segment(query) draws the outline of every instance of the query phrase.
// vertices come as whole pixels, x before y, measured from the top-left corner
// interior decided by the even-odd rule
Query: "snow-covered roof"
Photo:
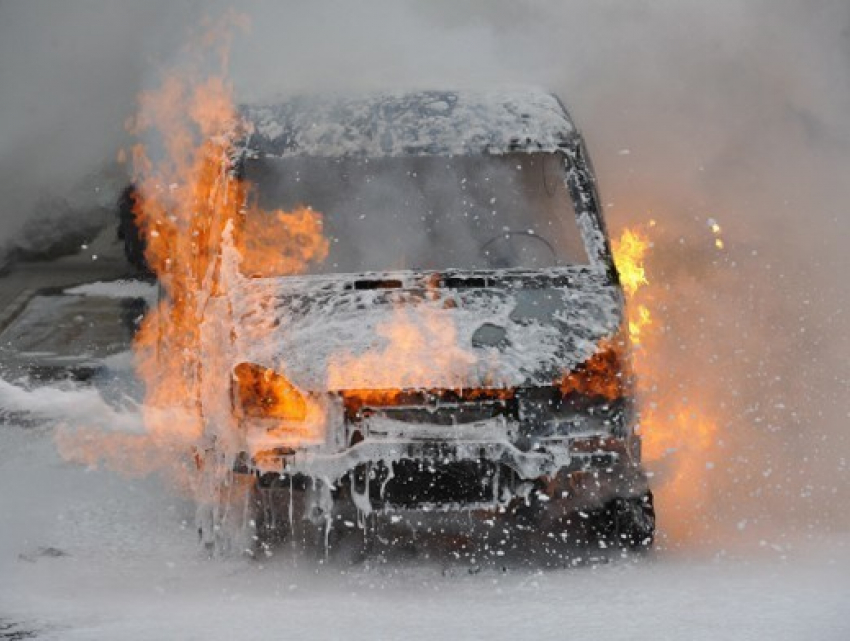
[[[578,134],[560,102],[554,95],[537,89],[488,91],[432,91],[383,93],[364,96],[322,97],[304,97],[277,104],[246,106],[240,110],[252,129],[245,142],[246,150],[250,155],[278,157],[299,155],[330,157],[353,156],[377,157],[411,155],[439,155],[481,153],[499,154],[514,151],[555,151],[568,143]]]

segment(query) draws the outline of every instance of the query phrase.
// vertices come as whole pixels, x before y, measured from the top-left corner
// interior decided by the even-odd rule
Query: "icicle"
[[[387,475],[381,484],[380,491],[380,497],[382,501],[384,500],[385,492],[387,484],[395,477],[394,466],[392,462],[386,465],[387,471]],[[385,461],[381,461],[382,465]]]
[[[367,470],[365,478],[364,491],[361,493],[356,490],[354,475],[353,473],[351,477],[351,489],[352,499],[357,509],[357,519],[358,525],[361,529],[365,527],[365,517],[372,513],[372,508],[370,498],[370,488],[371,466],[367,466]]]
[[[290,488],[289,497],[289,506],[288,511],[290,539],[292,548],[295,549],[297,546],[295,534],[294,517],[294,487],[293,474],[289,473],[289,484]]]

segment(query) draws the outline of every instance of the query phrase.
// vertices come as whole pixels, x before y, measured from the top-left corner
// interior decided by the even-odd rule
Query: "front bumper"
[[[473,438],[468,432],[453,438],[414,438],[387,430],[381,438],[376,429],[371,436],[341,451],[329,452],[320,447],[305,449],[274,448],[257,453],[252,459],[244,458],[242,471],[257,473],[262,488],[288,492],[298,488],[314,490],[319,484],[335,499],[340,495],[348,495],[362,512],[404,509],[424,510],[491,509],[506,505],[519,496],[534,492],[546,494],[550,500],[571,502],[580,507],[596,503],[610,496],[628,496],[642,492],[646,484],[635,455],[637,442],[633,439],[617,438],[599,434],[539,439],[527,450],[493,434]]]
[[[328,453],[319,448],[294,451],[287,447],[273,448],[259,452],[251,460],[250,467],[262,473],[300,474],[325,479],[339,479],[357,467],[366,464],[382,463],[387,464],[402,460],[421,461],[436,465],[464,462],[484,462],[507,467],[523,479],[531,480],[556,474],[561,470],[580,471],[607,469],[631,462],[634,446],[623,439],[595,436],[559,439],[541,439],[532,450],[524,451],[507,441],[454,439],[446,440],[366,439],[339,452]]]

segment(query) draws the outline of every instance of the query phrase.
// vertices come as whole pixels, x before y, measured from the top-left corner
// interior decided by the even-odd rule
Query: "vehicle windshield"
[[[497,156],[417,156],[374,158],[302,158],[249,159],[245,165],[245,178],[255,187],[259,208],[266,211],[307,206],[322,214],[324,232],[330,243],[329,255],[322,263],[309,265],[307,274],[358,273],[369,271],[522,268],[530,269],[587,263],[587,253],[578,230],[573,202],[564,182],[565,173],[564,156],[552,153],[516,153]],[[268,222],[249,226],[255,229],[274,222],[270,216]]]

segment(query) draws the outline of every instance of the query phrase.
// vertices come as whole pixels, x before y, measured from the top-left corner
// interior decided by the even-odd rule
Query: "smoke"
[[[850,416],[846,391],[850,377],[848,304],[850,167],[850,6],[845,0],[570,0],[433,0],[242,4],[252,23],[250,34],[234,41],[231,66],[237,97],[245,102],[302,92],[409,87],[487,87],[497,84],[536,84],[551,88],[563,98],[584,133],[595,164],[611,229],[657,219],[650,275],[661,287],[665,338],[661,346],[678,394],[700,403],[719,420],[722,462],[703,478],[712,520],[729,527],[756,513],[780,523],[847,522],[838,507],[850,498],[844,428]],[[116,3],[103,0],[78,4],[36,2],[0,4],[0,244],[11,241],[54,198],[74,200],[66,215],[76,224],[112,198],[123,176],[113,159],[127,141],[123,121],[134,112],[136,96],[176,54],[187,30],[225,3]],[[725,251],[715,251],[707,219],[717,219],[724,228]]]
[[[239,7],[252,21],[251,33],[235,42],[232,67],[238,98],[249,101],[286,93],[395,87],[491,86],[495,83],[532,83],[553,88],[565,99],[589,138],[604,190],[615,211],[673,208],[694,213],[709,207],[733,215],[758,209],[775,219],[787,218],[785,212],[817,209],[835,219],[847,190],[839,179],[848,165],[850,80],[843,71],[850,54],[850,8],[841,0],[722,2],[622,0],[413,2],[407,1],[276,3],[254,0]],[[138,90],[152,83],[202,17],[218,13],[227,3],[116,3],[103,0],[76,5],[38,1],[0,6],[0,66],[2,230],[6,236],[31,213],[34,203],[47,195],[65,195],[90,174],[101,174],[127,140],[123,122],[134,112]],[[775,233],[789,233],[779,221]]]
[[[126,175],[115,161],[118,149],[128,141],[123,122],[134,112],[136,97],[156,53],[166,51],[178,44],[188,22],[188,4],[181,7],[181,19],[165,5],[96,1],[72,5],[36,0],[30,3],[0,3],[0,166],[0,256],[6,247],[32,255],[48,252],[66,236],[77,242],[80,231],[90,236],[107,220]]]

